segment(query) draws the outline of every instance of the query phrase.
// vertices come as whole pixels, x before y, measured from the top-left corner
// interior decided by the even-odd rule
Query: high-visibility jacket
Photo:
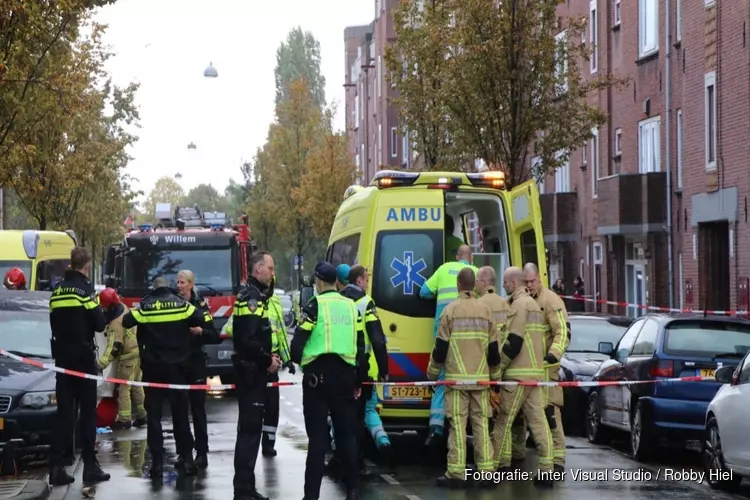
[[[547,374],[547,380],[558,380],[560,361],[569,343],[569,326],[566,308],[564,302],[556,293],[545,287],[541,287],[534,298],[540,307],[544,316],[544,324],[545,334],[543,351],[544,355],[550,354],[556,358],[558,362],[554,364],[545,363]]]
[[[370,314],[368,306],[372,303],[372,299],[366,294],[356,301],[355,304],[359,314],[359,320],[362,331],[366,333],[364,336],[365,346],[365,351],[368,361],[368,377],[377,381],[379,372],[377,361],[368,334],[367,336],[367,321],[379,321],[378,317]]]
[[[302,352],[302,358],[300,364],[303,368],[322,355],[329,354],[335,354],[339,356],[348,364],[356,367],[357,361],[357,333],[359,329],[358,313],[354,302],[336,293],[326,293],[317,296],[316,300],[317,306],[316,320],[309,337]]]
[[[272,329],[272,353],[278,354],[283,363],[288,362],[290,358],[287,331],[284,319],[283,308],[280,299],[276,294],[269,298],[269,319]]]
[[[483,295],[480,297],[479,302],[484,304],[489,308],[492,313],[496,326],[498,338],[498,345],[500,348],[504,345],[507,335],[507,317],[510,307],[506,299],[497,293],[495,287],[488,287]],[[501,375],[498,364],[493,374],[493,380],[499,379]]]
[[[107,340],[107,344],[104,352],[98,361],[99,368],[103,370],[112,363],[115,358],[121,361],[127,361],[135,358],[139,356],[139,352],[136,334],[137,327],[125,329],[122,324],[122,320],[124,316],[129,310],[124,304],[120,304],[120,314],[109,323],[106,333]],[[121,344],[116,350],[115,344]]]
[[[508,334],[502,352],[504,356],[502,365],[503,379],[510,380],[532,380],[541,381],[545,379],[544,359],[545,355],[544,346],[545,331],[543,314],[537,302],[530,296],[526,287],[519,287],[511,295],[509,299],[510,310],[508,314]]]
[[[464,268],[469,267],[473,269],[476,275],[478,269],[466,261],[462,260],[458,261],[447,262],[440,266],[430,278],[425,283],[420,290],[420,298],[427,299],[435,297],[437,302],[433,333],[437,336],[439,324],[439,319],[445,307],[458,298],[457,279],[458,273]]]
[[[495,372],[500,363],[497,328],[490,309],[476,298],[475,292],[461,292],[460,298],[447,306],[441,316],[439,333],[427,370],[428,379],[436,380],[442,368],[444,369],[446,381],[489,381],[491,377],[490,369]],[[487,385],[462,387],[468,389],[486,389]]]

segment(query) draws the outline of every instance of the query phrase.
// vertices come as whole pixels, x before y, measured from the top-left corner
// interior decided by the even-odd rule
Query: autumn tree
[[[267,153],[268,145],[263,148],[258,148],[252,164],[246,164],[249,186],[248,200],[246,208],[253,237],[260,247],[270,252],[279,240],[277,233],[278,222],[271,192],[270,160]]]
[[[207,211],[211,212],[215,211],[227,213],[228,208],[227,199],[215,188],[209,184],[200,184],[189,190],[182,203],[186,206],[191,207],[197,205],[203,213]]]
[[[276,105],[278,106],[290,97],[290,87],[291,83],[302,78],[306,79],[312,93],[315,104],[321,109],[326,105],[325,93],[325,79],[321,72],[321,60],[320,45],[311,32],[304,32],[300,27],[296,27],[288,33],[286,42],[282,42],[276,53],[277,63],[274,73],[276,85]]]
[[[178,206],[183,203],[186,195],[184,190],[180,184],[174,179],[168,176],[163,176],[157,180],[154,186],[147,196],[144,208],[145,214],[146,212],[153,221],[155,214],[156,205],[159,203],[170,203],[173,211]]]
[[[446,118],[449,114],[448,103],[449,99],[444,84],[449,75],[450,68],[446,57],[450,36],[449,25],[451,13],[444,0],[405,0],[400,2],[394,13],[395,42],[386,47],[385,61],[389,80],[396,88],[399,94],[393,100],[398,110],[403,134],[407,134],[412,145],[416,150],[425,170],[458,170],[466,163],[451,140],[450,123]]]

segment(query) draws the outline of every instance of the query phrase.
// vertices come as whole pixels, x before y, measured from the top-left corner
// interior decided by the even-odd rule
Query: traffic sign
[[[293,265],[295,270],[303,269],[303,259],[302,255],[296,255],[293,259]]]

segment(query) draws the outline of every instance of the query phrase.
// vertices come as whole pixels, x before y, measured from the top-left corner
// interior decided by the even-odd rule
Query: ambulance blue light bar
[[[487,172],[467,174],[467,177],[473,186],[488,187],[498,189],[505,189],[505,173],[501,171],[489,171]]]
[[[379,188],[384,188],[400,186],[410,186],[414,184],[419,177],[419,173],[404,172],[388,170],[383,170],[376,173],[371,184],[375,185]]]

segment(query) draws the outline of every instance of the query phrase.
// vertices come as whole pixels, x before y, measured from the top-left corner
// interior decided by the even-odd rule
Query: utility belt
[[[323,374],[309,373],[305,373],[303,376],[303,385],[311,388],[315,388],[320,385],[324,385],[325,381],[325,377]]]
[[[53,359],[64,358],[77,358],[88,350],[94,353],[98,352],[98,348],[95,342],[79,342],[72,345],[58,342],[53,336],[50,340],[51,351]]]

